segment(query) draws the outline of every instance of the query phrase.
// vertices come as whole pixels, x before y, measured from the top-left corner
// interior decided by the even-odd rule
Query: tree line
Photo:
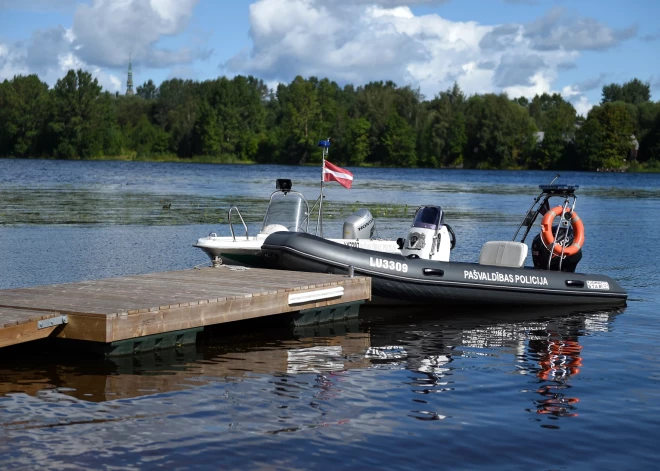
[[[170,79],[157,86],[151,79],[138,87],[133,97],[105,92],[88,71],[72,69],[51,88],[36,75],[18,76],[0,83],[0,157],[84,159],[110,157],[152,160],[172,155],[182,159],[205,158],[209,161],[301,164],[321,161],[316,146],[319,139],[332,138],[331,159],[338,164],[404,167],[452,167],[502,169],[619,169],[660,168],[660,102],[650,101],[650,85],[637,79],[624,83],[603,86],[601,103],[590,110],[586,118],[578,116],[572,104],[556,93],[511,99],[505,94],[478,94],[467,97],[457,84],[429,100],[413,88],[380,81],[357,87],[349,84],[342,87],[327,79],[297,77],[291,82],[269,90],[262,80],[248,75],[202,81]]]

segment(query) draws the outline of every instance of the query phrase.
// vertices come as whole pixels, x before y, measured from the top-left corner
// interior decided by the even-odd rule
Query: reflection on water
[[[276,323],[265,329],[257,329],[254,321],[202,332],[197,345],[134,356],[109,359],[59,355],[25,358],[14,349],[0,360],[0,427],[5,437],[0,450],[30,446],[30,454],[17,452],[6,456],[10,465],[31,467],[75,462],[90,468],[109,458],[129,467],[146,467],[145,456],[155,460],[148,465],[186,466],[202,452],[229,460],[228,468],[258,461],[269,468],[275,455],[294,468],[324,463],[334,455],[327,443],[350,443],[348,454],[361,455],[369,443],[410,438],[404,449],[418,458],[398,465],[415,468],[423,465],[424,440],[445,441],[456,433],[469,433],[472,442],[462,453],[484,448],[499,449],[504,445],[485,431],[506,425],[521,442],[531,431],[530,427],[551,430],[566,427],[565,420],[580,420],[582,407],[598,409],[596,397],[581,398],[580,369],[607,369],[599,355],[583,345],[583,340],[609,334],[621,309],[614,311],[546,313],[446,312],[441,317],[435,313],[365,307],[360,320],[320,326],[289,328]],[[305,439],[292,454],[280,440]],[[390,462],[385,456],[404,445],[396,445],[376,462]]]
[[[580,336],[606,331],[614,316],[623,310],[571,314],[546,318],[519,314],[506,318],[501,315],[490,320],[486,317],[444,316],[441,322],[423,312],[409,313],[403,316],[381,309],[365,308],[362,321],[354,320],[336,324],[258,331],[247,338],[245,334],[227,335],[220,327],[202,333],[197,344],[132,356],[109,358],[85,358],[76,353],[65,354],[42,353],[16,361],[17,355],[29,355],[30,350],[23,345],[0,352],[0,394],[4,395],[3,408],[34,403],[27,396],[47,401],[54,397],[66,396],[71,401],[107,402],[178,391],[189,391],[214,381],[244,381],[257,376],[295,379],[297,375],[344,373],[354,370],[406,370],[415,374],[414,379],[403,384],[416,394],[446,393],[454,390],[454,369],[477,368],[488,357],[507,357],[508,370],[528,377],[527,383],[540,384],[536,391],[545,398],[538,400],[538,412],[567,416],[564,409],[573,411],[576,400],[558,392],[570,387],[571,378],[578,374],[588,355],[579,343]],[[238,331],[253,328],[253,324],[232,327]],[[10,419],[4,426],[17,423]]]

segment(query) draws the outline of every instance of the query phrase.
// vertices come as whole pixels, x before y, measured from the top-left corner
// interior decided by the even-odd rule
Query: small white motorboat
[[[252,267],[267,267],[261,247],[264,241],[271,233],[283,231],[308,233],[310,210],[308,202],[302,194],[292,189],[292,182],[288,179],[276,179],[276,191],[272,193],[261,229],[255,237],[249,235],[247,226],[238,208],[232,205],[228,212],[228,222],[231,236],[220,236],[216,233],[200,238],[193,246],[201,249],[210,257],[214,264],[228,264]],[[370,211],[363,208],[350,215],[343,223],[342,239],[326,239],[347,246],[388,253],[401,253],[396,241],[376,238],[376,223]],[[245,232],[245,236],[236,236],[233,217],[238,219]],[[322,224],[320,196],[311,211],[319,204],[317,233]]]
[[[308,233],[310,217],[318,204],[318,214],[315,234],[323,240],[323,196],[324,182],[336,181],[346,188],[351,188],[353,177],[351,172],[326,161],[330,145],[330,139],[320,140],[317,147],[322,148],[322,166],[320,195],[310,210],[308,202],[302,194],[292,189],[291,179],[276,179],[276,191],[272,193],[261,229],[255,237],[249,235],[247,226],[237,206],[230,207],[228,213],[228,222],[231,236],[218,236],[216,232],[197,240],[193,246],[201,249],[210,257],[214,265],[225,263],[250,267],[265,267],[264,254],[261,249],[265,239],[274,232],[286,231],[294,233]],[[377,238],[375,221],[369,210],[363,208],[355,212],[344,221],[341,239],[327,239],[347,246],[388,253],[401,253],[396,241]],[[234,214],[238,217],[246,235],[237,238],[234,228],[232,218]]]

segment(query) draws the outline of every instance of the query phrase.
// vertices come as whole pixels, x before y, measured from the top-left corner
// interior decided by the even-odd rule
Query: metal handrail
[[[245,234],[246,240],[249,240],[248,229],[241,214],[239,209],[235,206],[231,206],[229,209],[228,214],[228,221],[233,240],[234,241],[236,241],[236,239],[231,218],[233,209],[237,211],[236,212],[240,218],[241,222],[243,225],[245,230]]]

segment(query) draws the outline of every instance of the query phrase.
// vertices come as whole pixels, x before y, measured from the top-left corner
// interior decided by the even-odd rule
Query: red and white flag
[[[323,181],[336,181],[340,184],[346,188],[350,189],[352,184],[353,178],[353,174],[349,171],[333,164],[326,160],[324,161],[323,176]]]

